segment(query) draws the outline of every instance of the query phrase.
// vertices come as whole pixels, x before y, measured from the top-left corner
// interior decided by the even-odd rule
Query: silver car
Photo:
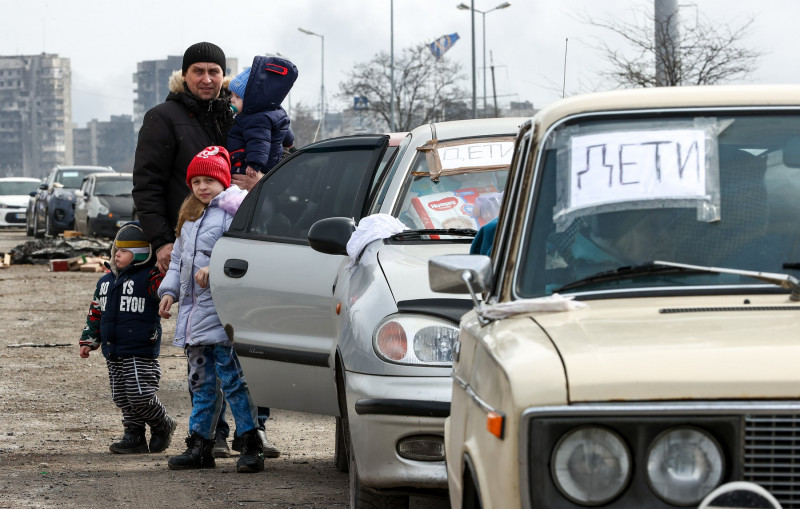
[[[476,230],[496,216],[513,150],[513,139],[523,119],[511,118],[446,122],[421,126],[408,133],[393,151],[388,135],[354,136],[324,141],[303,148],[272,171],[247,196],[227,233],[215,245],[211,260],[211,288],[221,321],[233,328],[237,353],[257,405],[337,416],[336,467],[350,473],[351,506],[407,507],[411,496],[446,496],[447,484],[443,441],[444,421],[450,413],[452,348],[460,316],[471,307],[465,296],[443,296],[430,291],[427,280],[427,260],[436,254],[467,253]],[[394,227],[371,238],[362,229],[368,216],[386,221]],[[347,256],[348,242],[355,229],[365,241],[353,258]]]

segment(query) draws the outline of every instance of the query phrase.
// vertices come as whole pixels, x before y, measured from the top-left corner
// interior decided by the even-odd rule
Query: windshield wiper
[[[707,273],[741,275],[767,282],[791,291],[790,300],[800,301],[800,280],[788,274],[769,273],[754,271],[703,266],[661,261],[655,261],[637,266],[626,266],[610,271],[601,272],[555,289],[553,293],[559,292],[598,283],[658,274],[681,273]]]
[[[554,290],[553,293],[557,293],[592,284],[646,276],[658,274],[683,273],[693,273],[704,272],[693,268],[658,265],[661,262],[650,262],[636,266],[623,266],[613,270],[600,272],[562,286]]]
[[[791,291],[790,300],[795,301],[800,301],[800,281],[795,277],[788,274],[772,273],[744,270],[713,267],[700,266],[670,262],[654,261],[652,264],[667,267],[672,267],[712,273],[740,275],[753,278],[759,280],[787,289]]]
[[[477,234],[476,230],[468,228],[447,228],[445,229],[427,229],[405,230],[391,236],[391,240],[402,240],[419,239],[425,236],[439,235],[473,237]]]

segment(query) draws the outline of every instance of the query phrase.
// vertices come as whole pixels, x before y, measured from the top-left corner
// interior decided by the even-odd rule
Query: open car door
[[[263,178],[244,200],[228,232],[216,243],[211,256],[210,277],[212,295],[222,323],[233,327],[234,347],[241,362],[254,403],[261,406],[332,415],[339,415],[334,374],[334,358],[338,335],[338,323],[332,291],[337,273],[344,257],[320,253],[308,246],[307,232],[318,219],[339,216],[360,219],[372,191],[372,183],[389,141],[389,136],[369,135],[334,139],[310,145],[292,156]]]

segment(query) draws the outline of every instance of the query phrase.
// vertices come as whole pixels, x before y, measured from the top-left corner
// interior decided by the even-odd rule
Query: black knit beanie
[[[218,64],[222,69],[224,77],[226,69],[226,58],[223,50],[215,44],[208,42],[199,42],[189,47],[184,53],[182,65],[182,73],[185,75],[191,65],[200,62],[209,62]]]

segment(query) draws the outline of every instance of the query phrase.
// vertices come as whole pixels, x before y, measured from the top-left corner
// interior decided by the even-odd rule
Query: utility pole
[[[679,76],[675,68],[680,58],[679,50],[680,44],[678,12],[679,14],[678,0],[654,0],[655,52],[656,86],[676,86],[681,84],[676,82]]]

